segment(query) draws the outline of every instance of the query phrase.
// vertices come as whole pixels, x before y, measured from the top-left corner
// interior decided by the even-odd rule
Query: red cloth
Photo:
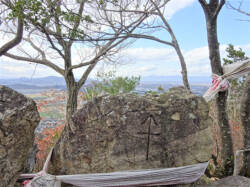
[[[32,187],[31,182],[31,180],[26,180],[22,183],[23,187]]]
[[[226,91],[228,89],[229,85],[227,81],[222,82],[222,78],[221,77],[217,75],[213,75],[212,85],[211,88],[212,90],[216,90],[219,85],[219,91]]]

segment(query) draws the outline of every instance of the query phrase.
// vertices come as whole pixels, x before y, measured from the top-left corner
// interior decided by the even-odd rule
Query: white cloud
[[[146,64],[142,67],[136,68],[135,69],[130,71],[130,74],[127,74],[127,76],[131,76],[131,72],[132,74],[133,75],[139,75],[150,74],[154,73],[155,70],[157,70],[157,66],[156,65]]]
[[[167,48],[135,48],[131,49],[127,49],[124,53],[128,59],[133,59],[134,64],[125,66],[119,69],[120,72],[125,75],[134,75],[132,74],[144,76],[153,75],[181,75],[181,69],[178,57],[176,54],[176,52],[171,49]],[[186,62],[189,76],[203,76],[201,75],[210,76],[211,74],[211,70],[209,56],[208,46],[204,46],[202,47],[193,49],[189,51],[183,52],[184,57]],[[225,43],[224,45],[220,45],[220,53],[222,58],[227,56],[225,50],[227,46]],[[250,44],[239,46],[235,47],[241,47],[245,52],[246,50],[246,55],[250,56]]]
[[[204,47],[196,48],[185,53],[184,56],[184,57],[186,61],[186,63],[191,65],[204,60],[207,60],[209,55],[208,47],[206,46]]]
[[[25,74],[23,73],[27,72],[28,68],[27,67],[17,66],[4,66],[3,69],[9,71],[7,72],[16,73],[21,74],[19,73]]]
[[[122,52],[123,61],[124,61],[123,65],[118,64],[116,67],[117,75],[129,76],[136,75],[134,76],[164,75],[166,76],[171,75],[181,75],[181,69],[178,57],[173,49],[169,48],[128,48]],[[202,75],[211,76],[211,70],[208,49],[207,45],[202,47],[183,52],[187,64],[187,68],[189,76],[195,76]],[[30,77],[34,71],[34,64],[24,63],[8,60],[1,57],[0,62],[0,78],[7,77],[19,77],[23,76]],[[47,76],[51,75],[60,76],[51,69],[41,65],[39,65],[36,70],[35,77]],[[97,66],[91,74],[91,77],[94,77],[95,73],[99,70],[103,69],[109,71],[115,68],[111,66],[101,64]],[[248,56],[250,56],[250,44],[235,47],[241,47],[245,52],[246,50]],[[220,45],[220,50],[222,58],[226,56],[225,50],[228,45]],[[76,70],[76,77],[80,77],[83,70]]]
[[[157,67],[154,65],[147,65],[149,66],[145,66],[138,69],[139,72],[147,72],[155,70]]]
[[[124,66],[122,72],[133,74],[144,76],[153,75],[181,75],[181,68],[178,56],[174,50],[170,48],[135,48],[131,49],[127,49],[124,53],[128,59],[133,59],[133,61],[137,63],[129,66]],[[208,47],[204,45],[204,47],[197,48],[183,53],[186,62],[189,75],[209,75],[211,74],[209,62]]]
[[[165,12],[165,17],[166,15],[168,19],[171,19],[172,16],[179,11],[184,8],[188,6],[189,6],[195,2],[195,0],[169,0],[171,1],[167,4]]]
[[[28,77],[32,77],[34,73],[34,77],[41,77],[55,75],[55,76],[59,76],[55,71],[50,68],[47,67],[42,65],[37,65],[34,63],[32,63],[17,61],[4,57],[1,57],[0,62],[0,78],[9,78]]]
[[[155,62],[163,60],[167,58],[168,57],[174,57],[172,56],[176,53],[175,52],[173,49],[169,48],[128,48],[130,49],[125,49],[125,50],[121,52],[123,57],[125,57],[129,56],[130,59],[135,59],[138,61],[146,61]]]
[[[188,72],[189,76],[193,76],[200,75],[209,76],[211,75],[210,71],[211,73],[211,68],[209,64],[207,63],[200,64],[202,63],[198,64],[200,65],[194,66],[188,66]]]

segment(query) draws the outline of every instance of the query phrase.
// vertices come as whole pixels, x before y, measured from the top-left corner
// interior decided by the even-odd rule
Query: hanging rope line
[[[23,182],[24,187],[38,187],[42,186],[47,187],[60,187],[62,182],[68,184],[70,184],[81,187],[106,187],[139,186],[144,186],[167,185],[182,184],[186,184],[194,182],[200,178],[204,173],[208,165],[208,162],[191,165],[182,167],[161,169],[150,169],[130,171],[126,171],[107,173],[86,174],[68,175],[56,175],[56,176],[48,174],[49,163],[52,155],[53,147],[48,155],[44,165],[42,171],[32,174],[21,174],[19,179],[28,179]]]

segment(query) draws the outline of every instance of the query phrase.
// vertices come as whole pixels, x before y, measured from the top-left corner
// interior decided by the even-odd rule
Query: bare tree
[[[209,49],[209,54],[210,62],[213,74],[222,75],[223,73],[219,49],[219,44],[217,34],[217,18],[221,9],[225,3],[225,0],[210,0],[209,3],[205,0],[199,0],[204,12],[206,20],[207,32],[208,43]],[[222,148],[221,152],[224,175],[228,175],[232,174],[233,168],[233,159],[232,161],[233,153],[233,149],[231,133],[227,114],[226,110],[227,92],[219,92],[218,96],[216,99],[218,123],[220,127],[221,136],[222,140]]]
[[[230,2],[231,1],[227,1],[226,6],[227,4],[227,7],[240,13],[241,14],[248,16],[250,16],[250,13],[242,9],[243,0],[242,0],[238,2],[238,4],[239,2],[238,7],[233,6]],[[247,20],[243,20],[246,21],[250,21],[248,18]]]
[[[146,5],[150,5],[151,9],[133,9],[121,9],[124,12],[133,12],[139,14],[151,15],[150,20],[145,23],[142,27],[138,27],[137,30],[139,29],[140,31],[136,33],[133,33],[129,34],[130,37],[135,38],[141,38],[154,41],[170,46],[174,48],[178,56],[181,65],[182,71],[181,70],[184,87],[189,91],[190,91],[190,86],[188,80],[187,70],[186,63],[173,30],[168,22],[166,17],[165,16],[165,12],[166,4],[171,0],[160,1],[150,0],[146,0],[145,3]],[[160,29],[161,30],[165,30],[170,36],[171,37],[171,41],[165,40],[162,39],[152,35],[150,34],[153,32]],[[162,21],[158,22],[159,18]],[[113,10],[106,10],[109,11],[115,11]],[[138,0],[138,3],[140,3],[140,0]]]
[[[5,44],[1,47],[0,48],[0,56],[1,56],[9,50],[17,45],[21,42],[23,34],[23,29],[24,25],[23,24],[22,18],[18,18],[17,31],[15,37],[10,41]],[[0,26],[2,22],[0,19]],[[0,13],[3,14],[3,12]]]
[[[23,16],[30,29],[28,34],[24,37],[26,43],[27,41],[36,53],[34,56],[27,49],[27,43],[22,51],[22,55],[10,53],[5,53],[5,56],[17,60],[31,62],[48,66],[64,77],[67,87],[68,93],[66,111],[66,118],[72,131],[74,131],[73,123],[71,123],[71,117],[77,109],[77,96],[80,89],[85,83],[90,73],[98,63],[116,53],[122,45],[124,41],[128,39],[130,34],[149,16],[145,14],[139,15],[132,13],[123,13],[103,12],[103,1],[80,1],[72,4],[67,1],[48,1],[35,1],[24,10]],[[92,53],[85,58],[79,63],[75,64],[72,59],[72,46],[80,45],[91,48]],[[112,6],[114,8],[127,6],[134,1],[117,1],[115,5],[112,5],[107,2],[106,6]],[[80,69],[84,70],[79,80],[76,80],[73,70]],[[54,56],[60,59],[61,64],[54,62],[50,55],[52,52]],[[43,43],[50,46],[48,50],[40,46]],[[33,7],[37,8],[32,12]],[[124,24],[117,24],[121,22]],[[39,41],[37,43],[35,39]]]

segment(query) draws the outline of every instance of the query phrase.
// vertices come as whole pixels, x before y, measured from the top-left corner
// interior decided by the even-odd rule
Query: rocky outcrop
[[[206,161],[210,159],[212,153],[213,143],[210,128],[211,122],[208,115],[208,107],[203,98],[186,92],[184,88],[175,88],[158,97],[143,97],[135,95],[124,95],[99,97],[85,104],[73,117],[75,132],[70,131],[69,127],[66,128],[61,138],[55,148],[54,155],[52,161],[55,174],[75,174],[84,173],[107,172],[122,170],[143,169],[148,168],[171,167],[182,166]]]
[[[212,183],[213,184],[203,185],[198,185],[198,187],[249,187],[250,185],[250,179],[242,176],[229,176],[231,177],[227,177],[220,180]]]
[[[36,105],[34,101],[15,91],[11,89],[4,86],[0,86],[0,180],[1,178],[0,185],[2,187],[13,187],[20,173],[24,171],[26,161],[30,148],[32,147],[35,127],[38,125],[40,118],[39,114],[37,110]]]

